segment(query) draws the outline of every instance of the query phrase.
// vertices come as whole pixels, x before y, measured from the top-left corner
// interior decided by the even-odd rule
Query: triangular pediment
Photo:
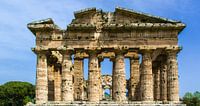
[[[140,12],[139,12],[132,10],[119,7],[116,7],[115,11],[113,12],[105,12],[101,10],[94,8],[89,8],[85,9],[75,12],[75,18],[72,22],[72,24],[95,24],[99,21],[103,22],[103,24],[123,24],[140,23],[180,23],[180,21],[177,21],[152,15]]]
[[[178,23],[181,21],[170,20],[172,19],[163,18],[158,16],[154,16],[149,14],[144,13],[135,11],[134,10],[118,7],[116,7],[114,14],[115,19],[116,23],[121,23],[122,25],[122,23],[126,24],[131,23]]]

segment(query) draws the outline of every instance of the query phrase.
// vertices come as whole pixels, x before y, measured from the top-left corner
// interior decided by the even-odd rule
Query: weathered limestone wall
[[[112,87],[113,91],[111,92],[113,92],[112,96],[114,101],[121,102],[121,101],[125,101],[126,99],[126,81],[125,70],[124,55],[121,53],[116,53],[114,66],[113,75],[113,87],[112,85],[113,89]]]
[[[68,51],[61,53],[63,54],[62,69],[62,100],[68,102],[73,101],[74,99],[73,95],[74,91],[73,88],[73,84],[72,79],[73,81],[72,70],[73,69],[72,66],[71,53]]]
[[[45,53],[39,52],[41,53],[37,53],[37,64],[36,79],[36,104],[40,104],[45,103],[48,101],[48,80],[47,76],[48,78],[47,73],[47,59]]]

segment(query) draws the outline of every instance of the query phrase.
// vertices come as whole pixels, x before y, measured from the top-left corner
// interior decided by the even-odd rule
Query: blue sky
[[[193,92],[198,90],[200,92],[200,62],[197,60],[200,60],[200,37],[199,33],[200,29],[199,25],[200,23],[200,1],[198,0],[1,0],[0,3],[0,84],[13,80],[26,81],[30,82],[34,84],[35,82],[36,59],[36,55],[32,52],[30,48],[35,46],[35,38],[33,34],[26,28],[27,23],[37,20],[48,18],[52,18],[56,24],[65,29],[67,24],[74,18],[73,13],[75,11],[86,8],[91,7],[101,8],[105,11],[114,11],[115,7],[118,6],[127,8],[155,15],[177,20],[180,20],[186,24],[187,26],[183,32],[179,36],[179,45],[183,46],[183,49],[180,53],[178,57],[179,66],[180,86],[180,95],[183,96],[185,92],[189,91]],[[103,73],[111,73],[112,64],[107,58],[102,64],[103,67],[102,70]],[[85,65],[85,70],[87,70],[87,60],[85,60]],[[127,77],[129,73],[128,74],[129,67],[126,65]],[[127,65],[129,60],[126,60]],[[85,71],[85,75],[88,73]]]

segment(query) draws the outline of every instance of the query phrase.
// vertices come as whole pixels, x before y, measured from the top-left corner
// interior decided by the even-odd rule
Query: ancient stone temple
[[[117,7],[114,12],[107,12],[94,8],[90,8],[75,12],[74,15],[75,19],[68,25],[66,29],[61,29],[50,19],[41,20],[29,23],[28,27],[35,36],[36,38],[36,46],[32,49],[37,56],[36,89],[36,104],[83,104],[88,105],[93,104],[104,105],[102,104],[117,105],[132,105],[147,104],[147,106],[154,105],[170,104],[170,106],[177,106],[181,105],[179,98],[179,87],[177,55],[181,49],[178,45],[178,34],[184,29],[185,25],[179,21],[176,21],[131,10]],[[101,62],[108,57],[113,64],[112,75],[101,75]],[[130,59],[130,79],[126,79],[125,72],[125,58]],[[88,58],[88,79],[84,79],[84,59]],[[105,89],[110,89],[110,99],[105,99],[104,94]]]

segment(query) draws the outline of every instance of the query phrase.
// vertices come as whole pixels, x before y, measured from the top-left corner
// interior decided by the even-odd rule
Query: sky
[[[74,11],[77,11],[86,8],[95,7],[98,9],[102,9],[105,11],[114,11],[117,6],[126,8],[154,15],[176,20],[180,20],[188,26],[179,34],[179,45],[183,46],[183,50],[179,53],[178,58],[180,90],[180,96],[182,96],[187,92],[200,91],[200,49],[200,37],[199,33],[200,29],[199,25],[200,23],[200,0],[0,0],[0,84],[3,84],[8,81],[26,81],[35,84],[36,64],[36,55],[31,51],[31,47],[35,47],[35,37],[27,28],[27,24],[33,21],[39,20],[41,19],[52,18],[57,25],[63,29],[66,29],[66,27],[71,21],[74,17],[73,15]],[[111,74],[112,67],[112,63],[106,58],[102,65],[102,74]],[[85,64],[84,65],[85,75],[87,75],[88,70],[87,66],[88,60],[84,59]],[[127,78],[129,77],[129,67],[130,66],[126,65]],[[126,63],[127,65],[129,61],[126,59]]]

